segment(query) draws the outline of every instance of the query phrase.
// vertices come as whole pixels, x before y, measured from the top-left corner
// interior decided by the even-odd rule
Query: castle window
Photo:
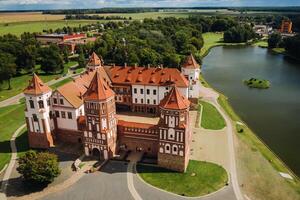
[[[156,90],[154,89],[153,91],[153,95],[156,95]]]
[[[150,104],[150,100],[148,98],[147,100],[147,104]]]
[[[60,104],[63,105],[64,105],[64,100],[62,99],[60,99]]]
[[[60,115],[59,111],[55,111],[55,115],[58,119],[60,116]]]
[[[47,100],[47,105],[50,106],[50,99]]]
[[[157,105],[156,104],[156,100],[153,100],[153,104]]]
[[[178,149],[177,146],[173,146],[173,154],[177,154]]]
[[[134,88],[134,94],[138,93],[137,92],[137,88]]]
[[[167,144],[165,146],[165,153],[170,153],[170,146],[171,145]]]
[[[42,108],[40,109],[44,108],[44,104],[42,100],[39,100],[38,103],[39,104],[39,108]]]
[[[150,93],[150,90],[148,88],[147,90],[147,95],[151,94]]]
[[[70,112],[68,112],[68,118],[71,119],[72,119],[72,113]]]
[[[61,111],[61,114],[62,118],[66,118],[65,111]]]
[[[38,120],[37,115],[35,114],[32,115],[34,121],[37,122]]]
[[[143,104],[143,99],[141,99],[141,104]]]
[[[29,100],[30,108],[34,109],[34,104],[33,100]]]
[[[57,104],[57,99],[55,98],[53,98],[53,103],[56,104]]]
[[[143,89],[140,89],[140,93],[143,94]]]
[[[137,103],[137,98],[135,98],[135,103]]]

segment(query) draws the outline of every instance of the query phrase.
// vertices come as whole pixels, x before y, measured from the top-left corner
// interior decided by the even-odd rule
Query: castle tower
[[[200,70],[200,66],[195,59],[192,54],[188,56],[187,57],[181,68],[181,73],[186,77],[189,82],[189,92],[188,97],[191,98],[198,98],[199,96],[199,82]]]
[[[184,172],[188,164],[189,158],[191,135],[189,128],[189,111],[190,103],[188,99],[181,95],[175,85],[167,96],[161,101],[160,106],[159,136],[159,141],[158,164],[159,166],[163,167],[177,171]]]
[[[84,104],[86,119],[86,131],[84,131],[84,149],[86,155],[92,155],[101,159],[108,159],[114,156],[116,151],[117,131],[117,121],[115,116],[116,112],[115,103],[115,95],[114,93],[101,77],[99,71],[97,71],[94,76],[91,82],[89,87],[84,95]]]
[[[25,115],[27,128],[28,132],[29,146],[32,148],[48,148],[53,146],[53,138],[51,133],[54,127],[51,124],[50,98],[53,91],[46,85],[42,81],[36,74],[33,74],[32,80],[30,82],[27,88],[23,91],[25,96],[26,104]]]
[[[93,53],[90,57],[87,65],[87,69],[89,70],[93,70],[97,69],[101,67],[103,63],[103,60],[99,58],[97,54],[94,51]]]

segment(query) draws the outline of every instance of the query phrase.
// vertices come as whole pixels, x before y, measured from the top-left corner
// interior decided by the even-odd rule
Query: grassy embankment
[[[10,141],[11,137],[16,130],[23,124],[25,123],[24,114],[24,112],[25,106],[23,102],[22,104],[9,106],[1,108],[0,109],[0,170],[9,162],[11,154],[10,149]],[[16,140],[17,144],[21,144],[19,136]],[[24,148],[21,148],[21,151],[24,150]],[[24,144],[24,145],[26,146],[25,142]]]
[[[22,92],[24,88],[28,85],[29,79],[30,81],[32,77],[31,74],[23,74],[25,75],[17,76],[11,79],[11,85],[12,89],[11,90],[7,90],[7,83],[0,85],[0,101],[2,101],[18,94]],[[74,62],[70,62],[67,64],[65,64],[64,72],[59,74],[45,74],[39,70],[40,65],[37,65],[37,71],[39,74],[39,76],[45,83],[51,80],[61,77],[62,75],[67,73],[68,68],[78,63],[76,62],[72,61]]]
[[[213,105],[207,102],[203,101],[199,101],[198,106],[199,104],[199,113],[201,109],[202,106],[201,128],[202,127],[206,129],[217,130],[219,130],[225,127],[225,122],[223,118],[217,110]]]
[[[232,120],[236,128],[237,143],[236,147],[238,166],[239,181],[243,186],[242,188],[247,195],[252,199],[282,199],[291,200],[300,199],[300,182],[297,176],[275,155],[254,133],[240,118],[235,112],[224,95],[220,94],[218,101],[223,108]],[[285,179],[279,175],[279,172],[289,173],[293,178],[293,180]],[[208,47],[205,48],[207,52],[211,47],[219,45],[215,38],[216,44],[211,43],[213,39],[204,37],[209,40]],[[201,75],[200,81],[204,82],[204,86],[209,87],[209,85]],[[218,37],[211,33],[206,36],[213,36],[213,38]],[[203,55],[207,55],[209,53],[204,51]],[[206,45],[206,39],[205,41],[205,47]]]
[[[176,172],[169,170],[163,168],[145,165],[138,165],[137,170],[141,178],[145,181],[154,186],[162,189],[176,194],[185,196],[194,197],[208,194],[217,190],[225,186],[228,180],[227,173],[221,166],[211,163],[199,161],[190,160],[187,169],[185,173]]]

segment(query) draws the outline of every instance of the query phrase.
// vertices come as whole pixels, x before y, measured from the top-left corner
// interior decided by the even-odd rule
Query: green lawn
[[[279,54],[281,54],[285,53],[285,49],[283,48],[274,48],[273,47],[272,52]]]
[[[2,101],[18,94],[21,93],[28,84],[32,77],[31,74],[23,74],[25,75],[17,76],[11,79],[11,84],[12,88],[11,90],[7,90],[8,86],[6,82],[1,85],[0,86],[0,101]],[[46,74],[42,73],[39,69],[40,66],[38,65],[36,66],[39,73],[39,76],[45,83],[53,79],[55,79],[61,77],[61,75],[67,73],[67,69],[72,66],[78,63],[75,61],[71,61],[67,64],[65,64],[64,72],[61,74]]]
[[[24,114],[24,112],[25,106],[23,102],[22,104],[9,106],[1,108],[0,109],[0,170],[9,162],[10,158],[10,139],[13,134],[21,125],[25,123]]]
[[[17,153],[18,157],[19,157],[23,156],[29,149],[28,137],[27,132],[27,128],[25,128],[18,136],[15,141],[16,143],[16,148],[17,146],[18,155]]]
[[[187,169],[186,173],[181,173],[168,170],[163,168],[145,165],[138,165],[137,170],[141,178],[148,183],[154,186],[170,192],[185,196],[194,197],[208,194],[217,190],[225,186],[228,180],[227,174],[225,170],[220,166],[212,163],[204,162],[200,161],[190,160]]]
[[[5,26],[5,23],[0,23],[0,35],[8,34],[9,33],[14,34],[18,36],[22,34],[24,32],[32,32],[30,33],[37,32],[41,32],[45,29],[51,29],[55,30],[55,29],[64,27],[65,26],[70,26],[72,27],[81,25],[85,25],[93,23],[96,23],[96,21],[88,20],[75,20],[67,21],[61,20],[57,20],[55,21],[42,21],[26,22],[22,22],[8,23],[8,26]]]
[[[212,104],[203,101],[199,101],[199,104],[202,105],[202,109],[201,127],[202,127],[206,129],[218,130],[223,128],[226,126],[225,122],[223,118],[217,110]],[[200,113],[201,106],[199,106],[199,111]]]
[[[268,46],[268,42],[264,40],[260,40],[262,41],[259,41],[253,44],[256,46],[262,47],[263,48],[267,48]]]
[[[223,33],[215,33],[210,32],[202,34],[204,41],[204,45],[202,49],[201,50],[201,56],[205,56],[209,50],[211,48],[215,46],[222,45],[224,43],[223,40]]]
[[[67,78],[59,82],[52,85],[51,86],[51,87],[53,90],[56,89],[61,86],[73,80],[72,78]]]

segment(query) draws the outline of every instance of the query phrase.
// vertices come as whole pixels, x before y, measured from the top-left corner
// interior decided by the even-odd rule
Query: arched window
[[[29,100],[30,108],[34,109],[34,104],[33,100]]]
[[[165,146],[165,153],[170,153],[170,146],[171,145],[167,144]]]
[[[177,145],[173,145],[173,148],[172,153],[177,155],[178,151],[178,149]]]
[[[44,104],[42,100],[39,100],[38,102],[39,108],[44,108]]]

